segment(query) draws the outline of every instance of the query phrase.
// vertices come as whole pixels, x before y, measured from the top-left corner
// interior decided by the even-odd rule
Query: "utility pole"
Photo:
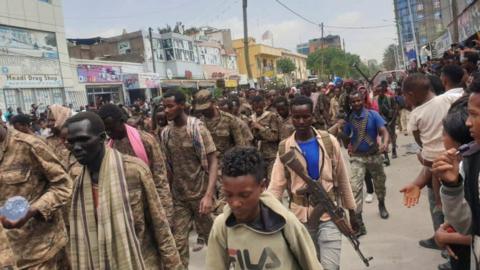
[[[453,22],[453,32],[452,39],[453,43],[458,43],[459,41],[458,21],[458,14],[457,16],[458,11],[457,2],[456,0],[452,0],[451,2],[451,6]]]
[[[245,62],[249,81],[251,88],[253,83],[252,84],[253,78],[252,73],[250,65],[249,52],[249,44],[248,31],[247,12],[247,0],[243,0],[243,16],[244,36],[244,46]]]
[[[421,65],[420,61],[420,57],[419,53],[417,40],[415,32],[415,28],[413,15],[412,11],[411,2],[410,0],[407,0],[407,4],[409,9],[409,14],[411,26],[413,37],[414,46],[416,55],[417,64],[417,68]],[[455,1],[456,0],[452,1],[455,2]]]
[[[156,73],[156,67],[155,58],[155,54],[154,50],[155,50],[153,46],[153,42],[152,33],[153,30],[150,26],[149,28],[149,40],[151,48],[152,56],[153,72]]]
[[[321,52],[321,74],[318,75],[320,75],[324,73],[324,54],[323,50],[324,44],[324,24],[323,21],[320,25],[321,31],[320,48]]]

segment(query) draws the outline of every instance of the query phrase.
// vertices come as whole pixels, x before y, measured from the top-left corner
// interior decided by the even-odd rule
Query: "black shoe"
[[[431,238],[419,241],[419,245],[425,248],[441,250],[437,245],[434,240],[432,236]]]
[[[441,257],[445,259],[448,259],[449,257],[448,251],[445,249],[441,251]]]
[[[386,155],[385,153],[384,158],[384,162],[385,166],[388,166],[386,167],[390,166],[390,160],[387,153]]]
[[[389,214],[385,206],[384,200],[379,200],[379,209],[380,215],[382,219],[388,219],[389,215]]]
[[[392,159],[396,159],[398,157],[396,152],[393,152],[392,155]]]
[[[450,262],[447,261],[446,263],[438,265],[438,270],[451,270],[452,268]]]

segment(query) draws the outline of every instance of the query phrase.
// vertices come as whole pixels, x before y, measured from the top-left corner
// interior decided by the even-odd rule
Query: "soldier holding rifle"
[[[280,143],[278,154],[273,167],[271,182],[268,189],[277,199],[281,200],[286,189],[289,193],[290,201],[289,207],[299,220],[307,226],[317,248],[317,255],[324,269],[339,269],[341,248],[341,231],[334,222],[334,218],[329,211],[320,211],[318,207],[311,207],[320,205],[310,203],[313,195],[302,177],[281,161],[280,156],[293,149],[295,153],[295,158],[299,160],[306,175],[317,183],[317,186],[322,186],[335,205],[340,205],[349,210],[351,226],[357,228],[354,211],[356,206],[343,159],[340,152],[340,146],[334,137],[323,131],[318,131],[312,127],[313,119],[313,102],[306,96],[297,96],[291,102],[292,121],[296,131],[291,136]],[[351,231],[348,224],[344,224],[347,229]]]

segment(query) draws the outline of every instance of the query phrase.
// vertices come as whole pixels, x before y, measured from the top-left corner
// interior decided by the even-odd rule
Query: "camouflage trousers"
[[[377,155],[363,156],[353,156],[350,158],[351,168],[351,184],[353,193],[357,207],[356,213],[361,213],[363,209],[363,187],[366,170],[368,170],[371,174],[375,190],[378,200],[384,200],[386,193],[386,189],[385,184],[386,180],[386,176],[383,165],[383,158],[381,154],[375,154]]]
[[[188,269],[189,259],[189,233],[194,223],[200,239],[208,240],[209,235],[213,222],[211,215],[200,215],[199,211],[200,201],[201,199],[189,201],[183,201],[176,199],[178,200],[174,200],[174,211],[172,231],[183,265]]]

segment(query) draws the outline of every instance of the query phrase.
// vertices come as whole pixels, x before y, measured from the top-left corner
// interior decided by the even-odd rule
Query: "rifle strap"
[[[337,191],[338,184],[336,180],[336,171],[337,163],[336,159],[334,155],[334,146],[330,134],[326,131],[321,130],[317,130],[320,136],[325,148],[326,153],[326,157],[330,159],[332,163],[332,178],[334,186],[334,190],[336,198],[337,203],[339,203],[339,195]],[[289,169],[283,163],[284,167],[284,175],[286,179],[287,185],[287,191],[289,198],[289,209],[293,198],[293,194],[291,190],[291,175]],[[280,142],[278,150],[279,156],[285,155],[287,149],[286,148],[286,139]]]

